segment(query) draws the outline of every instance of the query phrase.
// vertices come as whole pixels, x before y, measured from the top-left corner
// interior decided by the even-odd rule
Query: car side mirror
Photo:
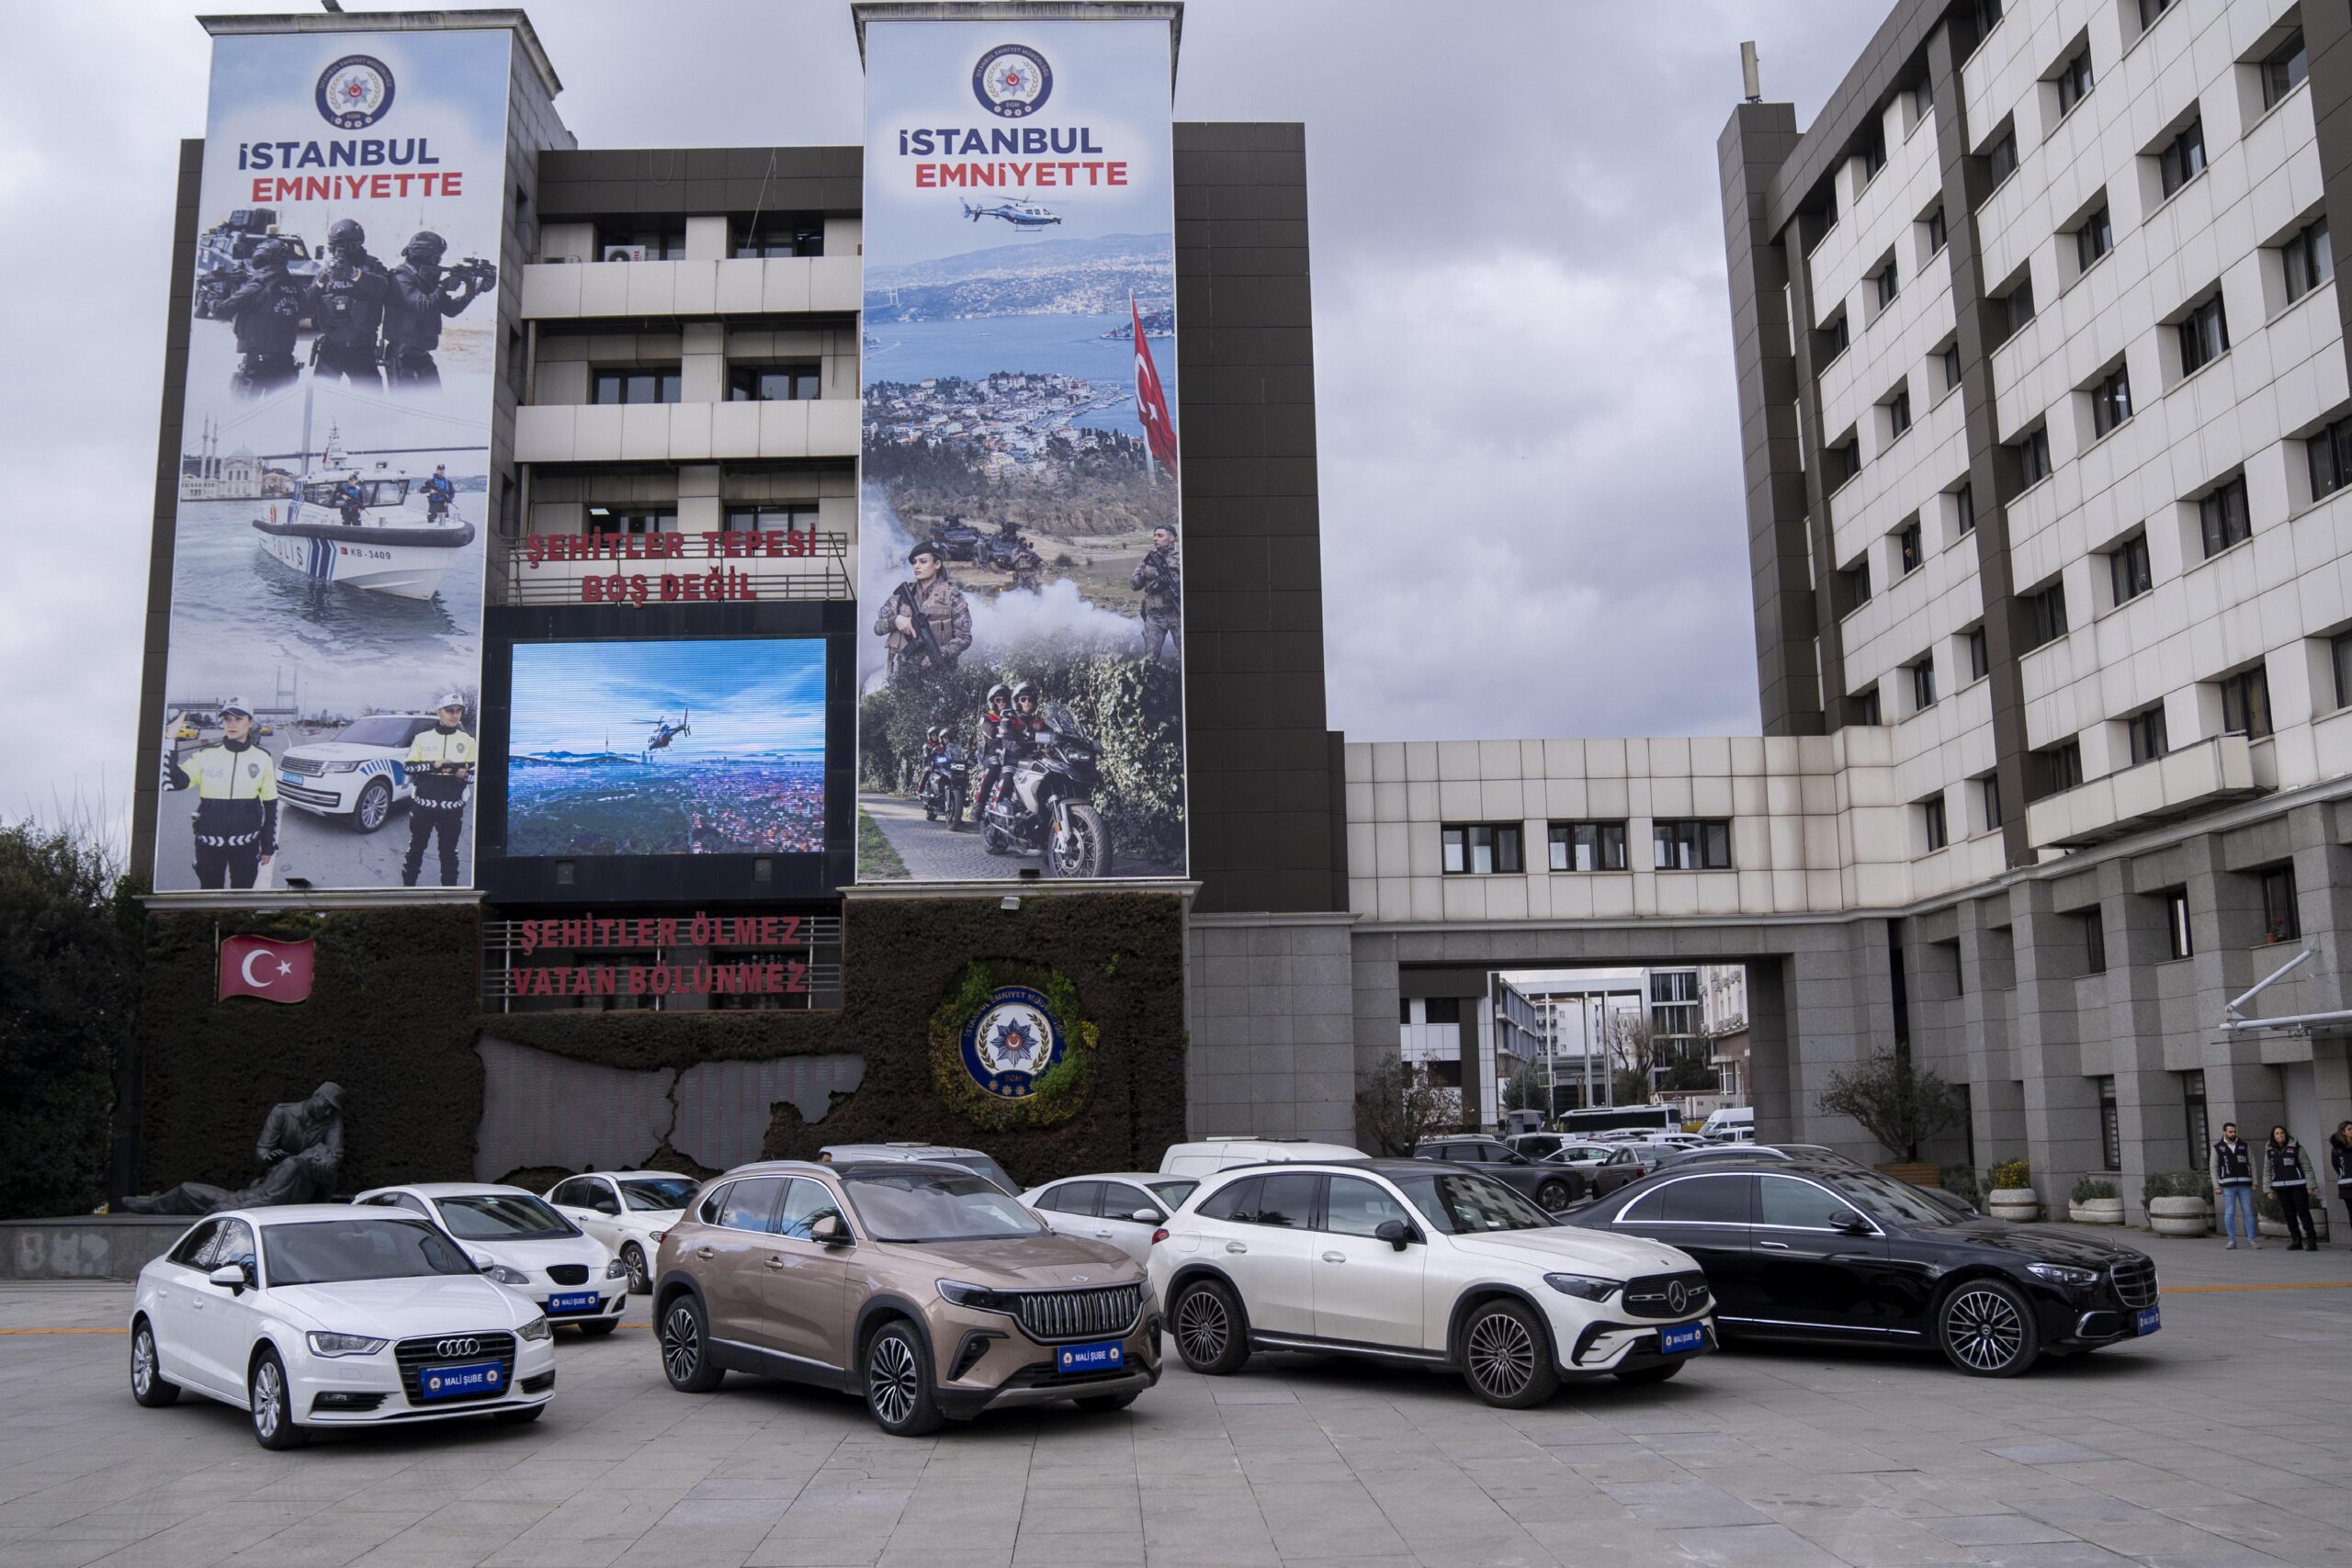
[[[1402,1252],[1415,1236],[1412,1227],[1404,1220],[1392,1218],[1382,1222],[1376,1226],[1374,1234],[1376,1238],[1389,1244],[1395,1251]]]
[[[233,1295],[251,1286],[252,1280],[244,1265],[238,1263],[228,1263],[213,1269],[208,1276],[208,1282],[214,1286],[230,1290]]]
[[[1157,1226],[1164,1223],[1166,1216],[1156,1209],[1147,1207],[1135,1210],[1130,1216],[1131,1220],[1138,1224]]]
[[[825,1247],[848,1246],[852,1239],[845,1223],[837,1213],[829,1212],[817,1217],[810,1226],[810,1237]]]
[[[595,1201],[593,1206],[596,1212],[605,1215],[617,1215],[621,1211],[617,1201],[607,1196]]]
[[[1869,1235],[1872,1227],[1869,1220],[1857,1212],[1848,1211],[1833,1221],[1833,1228],[1843,1234],[1853,1235]]]

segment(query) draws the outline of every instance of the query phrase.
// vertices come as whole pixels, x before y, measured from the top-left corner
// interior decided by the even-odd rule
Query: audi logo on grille
[[[1670,1282],[1667,1292],[1667,1302],[1671,1312],[1679,1315],[1689,1309],[1689,1292],[1684,1283],[1679,1280]]]
[[[453,1358],[480,1354],[481,1347],[478,1338],[469,1337],[444,1338],[435,1343],[435,1354],[441,1357]]]

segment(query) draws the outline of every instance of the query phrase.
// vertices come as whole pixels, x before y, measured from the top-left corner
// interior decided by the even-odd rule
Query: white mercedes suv
[[[537,1308],[489,1280],[439,1227],[410,1213],[335,1205],[291,1205],[225,1212],[200,1219],[139,1274],[130,1324],[130,1384],[137,1404],[152,1408],[173,1404],[184,1389],[248,1411],[256,1440],[272,1450],[300,1447],[314,1427],[391,1424],[489,1414],[506,1423],[534,1421],[551,1397],[556,1372],[548,1323]]]
[[[1667,1245],[1565,1227],[1498,1180],[1422,1159],[1244,1167],[1211,1177],[1170,1220],[1149,1256],[1148,1273],[1186,1365],[1216,1376],[1238,1371],[1253,1349],[1337,1352],[1456,1370],[1481,1400],[1503,1407],[1534,1406],[1554,1395],[1562,1381],[1610,1374],[1631,1382],[1663,1382],[1716,1343],[1706,1278],[1689,1256]]]
[[[355,1205],[399,1207],[435,1221],[461,1245],[488,1278],[534,1302],[552,1323],[576,1325],[583,1335],[609,1335],[617,1325],[628,1294],[628,1269],[603,1242],[584,1234],[537,1195],[519,1188],[496,1184],[437,1182],[370,1190],[354,1197]]]

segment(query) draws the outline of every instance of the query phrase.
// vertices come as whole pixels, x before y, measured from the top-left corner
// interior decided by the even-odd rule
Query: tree
[[[1915,1068],[1906,1053],[1883,1051],[1849,1069],[1833,1070],[1816,1103],[1825,1113],[1848,1117],[1864,1126],[1890,1153],[1905,1161],[1917,1161],[1919,1145],[1959,1121],[1963,1112],[1959,1093],[1932,1071]]]
[[[1505,1086],[1504,1110],[1546,1110],[1549,1104],[1550,1091],[1545,1073],[1535,1062],[1523,1060],[1514,1069]]]
[[[1423,1139],[1459,1130],[1460,1099],[1458,1092],[1431,1081],[1427,1063],[1406,1063],[1398,1051],[1386,1053],[1364,1080],[1355,1098],[1359,1121],[1372,1134],[1385,1155],[1408,1156]]]

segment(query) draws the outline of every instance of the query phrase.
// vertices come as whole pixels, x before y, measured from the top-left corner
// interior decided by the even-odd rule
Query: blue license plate
[[[549,1295],[545,1310],[549,1316],[596,1312],[600,1304],[600,1295],[594,1292],[559,1292]]]
[[[1669,1355],[1681,1354],[1703,1349],[1705,1345],[1705,1332],[1702,1325],[1695,1323],[1664,1328],[1660,1332],[1660,1348],[1662,1353]]]
[[[1063,1374],[1080,1373],[1124,1368],[1124,1346],[1122,1342],[1112,1341],[1060,1347],[1057,1352],[1057,1371]]]
[[[2134,1321],[2135,1334],[2143,1337],[2158,1331],[2160,1325],[2159,1308],[2154,1306],[2137,1310]]]
[[[428,1366],[420,1371],[418,1384],[420,1396],[427,1401],[475,1394],[504,1393],[504,1371],[498,1362],[480,1362],[447,1366]]]

